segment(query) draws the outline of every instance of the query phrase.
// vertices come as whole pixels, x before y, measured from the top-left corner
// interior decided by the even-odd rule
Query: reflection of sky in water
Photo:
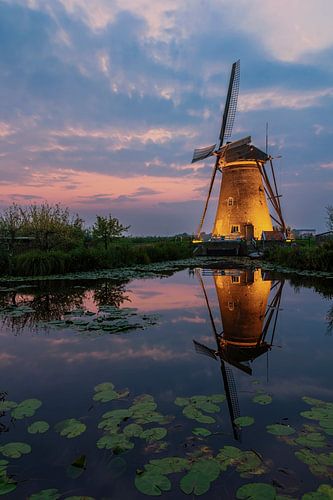
[[[92,417],[89,412],[93,388],[98,383],[110,380],[120,389],[128,387],[133,395],[143,393],[152,393],[165,413],[175,413],[173,402],[176,396],[224,392],[219,362],[196,353],[193,346],[193,339],[212,348],[216,348],[207,309],[198,279],[184,271],[167,278],[131,281],[127,286],[125,294],[131,300],[123,303],[122,307],[137,307],[139,311],[159,314],[159,324],[142,331],[93,337],[67,330],[24,331],[18,336],[4,326],[1,333],[0,374],[3,382],[2,389],[8,391],[8,399],[19,401],[26,398],[37,397],[43,401],[43,406],[37,416],[54,424],[60,419],[85,415],[88,421]],[[331,362],[333,351],[333,338],[326,335],[325,317],[331,303],[309,289],[302,288],[297,293],[287,282],[284,287],[277,329],[272,350],[254,361],[252,377],[233,369],[242,414],[255,416],[256,422],[252,429],[242,431],[242,445],[249,450],[251,446],[270,457],[279,451],[279,445],[275,439],[264,434],[264,426],[288,416],[291,426],[300,424],[299,412],[306,408],[300,399],[304,394],[333,401],[333,391],[331,381]],[[216,325],[221,328],[218,304],[213,278],[205,275],[204,280]],[[257,387],[252,383],[254,379],[260,380],[262,388],[273,396],[273,403],[265,408],[254,405],[251,399]],[[18,424],[17,429],[10,429],[6,440],[28,440]],[[225,405],[221,423],[232,445],[231,429]],[[95,461],[97,452],[93,437],[89,435],[85,438]],[[92,294],[90,290],[86,293],[85,306],[94,311]],[[293,451],[288,448],[282,466],[289,460],[293,461]],[[115,490],[119,496],[125,486],[118,485]],[[35,462],[29,463],[36,476]],[[102,472],[99,478],[102,486],[105,481]],[[28,469],[29,459],[21,459]],[[89,473],[81,484],[88,484]],[[308,477],[308,487],[315,483]],[[99,492],[106,493],[101,485]],[[62,446],[69,447],[67,440]],[[131,489],[132,498],[136,495]]]

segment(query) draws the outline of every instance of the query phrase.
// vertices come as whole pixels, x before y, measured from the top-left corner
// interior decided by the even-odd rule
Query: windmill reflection
[[[274,280],[259,270],[203,270],[201,273],[197,272],[207,307],[216,344],[216,350],[194,341],[196,351],[207,356],[220,360],[222,376],[234,435],[236,439],[240,439],[240,431],[234,421],[240,414],[237,393],[232,371],[230,365],[235,367],[252,376],[251,363],[257,358],[270,350],[273,344],[277,323],[284,281]],[[204,278],[208,275],[214,281],[222,323],[222,331],[218,331],[204,282]]]

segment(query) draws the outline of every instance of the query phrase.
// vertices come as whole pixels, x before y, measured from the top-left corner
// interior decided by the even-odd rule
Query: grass
[[[57,274],[63,274],[68,272],[91,271],[112,268],[117,268],[139,264],[146,264],[171,260],[176,260],[191,257],[193,249],[189,240],[177,241],[170,239],[158,239],[154,241],[134,241],[124,238],[111,244],[107,250],[100,246],[88,248],[81,246],[68,251],[60,250],[30,250],[11,256],[4,251],[0,256],[0,273],[18,276],[35,276]]]
[[[320,271],[333,271],[333,241],[328,241],[321,244],[305,246],[284,246],[282,247],[278,246],[268,249],[265,253],[265,259],[280,265],[296,269]]]

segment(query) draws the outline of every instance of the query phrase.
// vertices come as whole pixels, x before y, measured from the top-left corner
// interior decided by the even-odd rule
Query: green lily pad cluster
[[[124,333],[135,330],[144,329],[149,326],[158,324],[156,316],[138,313],[137,309],[133,308],[118,308],[112,305],[105,305],[100,307],[98,313],[94,313],[90,311],[82,309],[77,309],[65,314],[63,319],[48,321],[40,325],[45,327],[66,328],[70,328],[82,332],[98,334],[110,333],[111,334]]]
[[[308,465],[310,472],[316,476],[325,477],[333,480],[333,452],[325,453],[317,453],[307,448],[303,448],[295,452],[295,455],[299,460]]]
[[[170,490],[172,486],[169,477],[169,474],[186,472],[181,478],[179,484],[180,489],[186,494],[193,494],[199,496],[208,492],[213,482],[230,466],[235,467],[242,477],[249,477],[266,473],[267,468],[259,456],[251,451],[243,451],[238,448],[230,446],[226,446],[219,451],[216,457],[211,455],[205,456],[200,452],[197,456],[193,455],[189,458],[175,457],[167,457],[159,459],[151,460],[145,465],[143,469],[138,469],[135,478],[135,484],[138,490],[143,493],[152,496],[159,496],[164,492]]]
[[[175,405],[183,407],[183,413],[186,417],[190,419],[195,420],[201,423],[208,424],[215,423],[215,418],[209,415],[204,414],[203,412],[210,413],[216,413],[220,412],[220,406],[216,403],[221,403],[225,401],[225,395],[221,394],[214,394],[210,396],[203,395],[199,395],[190,397],[177,397],[175,400]]]
[[[16,489],[17,485],[16,481],[8,475],[7,467],[8,465],[8,461],[6,460],[0,460],[0,496],[3,495],[10,493]]]
[[[167,435],[167,430],[163,427],[152,427],[144,430],[143,425],[154,423],[163,424],[170,422],[170,418],[164,416],[156,411],[157,406],[152,395],[145,394],[135,398],[132,405],[128,408],[111,410],[103,414],[101,422],[98,424],[98,428],[103,430],[105,434],[97,441],[97,447],[101,449],[110,449],[116,454],[122,453],[133,448],[134,446],[133,438],[139,438],[145,440],[146,444],[151,444],[161,440]],[[164,443],[160,443],[159,449],[165,448]]]
[[[307,493],[302,496],[302,500],[332,500],[333,496],[333,487],[327,484],[323,484],[318,487],[317,491]]]
[[[301,415],[305,418],[317,421],[322,431],[328,435],[333,437],[333,403],[324,401],[317,399],[306,397],[302,397],[303,401],[312,406],[310,410],[301,412]]]

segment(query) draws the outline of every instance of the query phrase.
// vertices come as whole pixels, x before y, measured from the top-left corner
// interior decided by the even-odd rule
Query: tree
[[[107,249],[109,244],[113,238],[118,237],[128,230],[130,226],[124,226],[120,223],[118,219],[110,214],[106,217],[96,215],[96,221],[92,228],[93,236],[95,238],[103,241],[105,249]]]
[[[37,247],[43,249],[47,250],[51,247],[62,246],[69,240],[75,241],[79,238],[83,239],[83,220],[76,215],[71,215],[67,207],[63,207],[59,204],[50,205],[46,202],[39,205],[33,204],[21,210],[24,221],[23,228],[24,232],[28,235],[33,235],[36,240]]]
[[[10,237],[10,247],[12,251],[15,239],[19,234],[22,229],[24,222],[24,218],[22,214],[22,210],[20,206],[15,203],[12,204],[0,214],[0,231],[4,237]]]
[[[332,231],[333,229],[333,205],[329,205],[326,207],[327,215],[326,220],[326,224],[328,228],[329,231]]]

